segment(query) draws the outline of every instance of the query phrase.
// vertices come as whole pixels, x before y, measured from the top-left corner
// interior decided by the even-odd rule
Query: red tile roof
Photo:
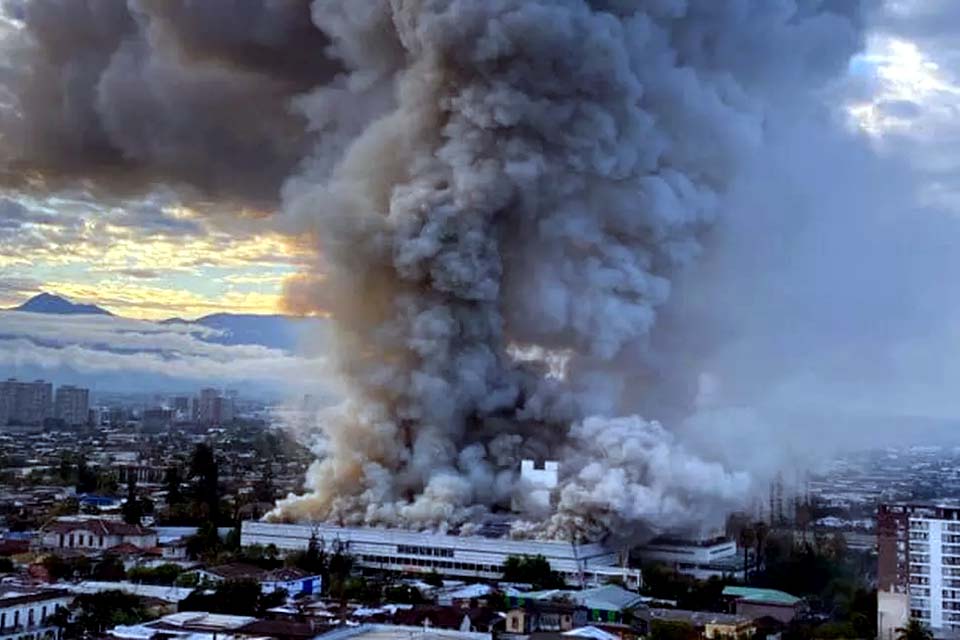
[[[42,530],[46,533],[68,533],[74,531],[86,531],[96,535],[143,536],[153,534],[154,530],[145,528],[139,525],[133,525],[119,521],[99,519],[91,519],[89,520],[58,520],[44,526]]]

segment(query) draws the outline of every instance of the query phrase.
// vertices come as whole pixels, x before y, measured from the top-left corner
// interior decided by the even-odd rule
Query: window
[[[35,620],[35,610],[32,608],[28,610],[28,625],[31,626],[34,624]]]
[[[74,534],[71,533],[69,536],[69,547],[74,547]]]
[[[1,629],[5,628],[6,624],[6,613],[4,612],[5,613],[0,613],[0,629]]]

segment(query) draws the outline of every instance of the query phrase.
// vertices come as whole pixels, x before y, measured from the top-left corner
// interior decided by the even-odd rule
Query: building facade
[[[41,547],[48,549],[73,549],[92,552],[99,552],[123,545],[132,545],[140,549],[149,549],[157,547],[158,541],[156,531],[150,529],[117,521],[97,519],[80,520],[60,519],[45,526],[41,532]]]
[[[68,426],[79,426],[87,424],[89,420],[89,390],[69,385],[62,385],[56,389],[54,417],[63,421]]]
[[[50,619],[58,609],[68,607],[73,597],[64,590],[23,591],[9,590],[0,595],[0,640],[58,640],[61,636],[61,629],[51,623]]]
[[[351,528],[325,524],[284,524],[244,521],[241,530],[241,545],[274,545],[282,551],[305,550],[313,537],[328,550],[338,546],[353,557],[356,565],[363,568],[410,573],[438,573],[442,575],[486,579],[501,579],[505,560],[511,556],[544,556],[554,570],[572,584],[583,583],[586,574],[593,572],[630,573],[634,580],[639,581],[639,571],[617,567],[618,554],[601,543],[576,544],[563,541],[516,540],[503,537],[463,536],[385,528]]]
[[[9,425],[42,425],[44,420],[53,417],[52,384],[41,380],[37,380],[33,382],[25,382],[14,379],[9,379],[0,383],[0,426]]]
[[[935,630],[960,631],[960,505],[934,504],[895,504],[880,506],[878,510],[878,586],[880,591],[908,595],[910,618],[918,621]]]
[[[743,579],[743,566],[735,541],[722,537],[699,540],[688,540],[666,537],[661,537],[653,540],[638,549],[638,554],[644,562],[664,564],[683,574],[703,580],[713,577]]]

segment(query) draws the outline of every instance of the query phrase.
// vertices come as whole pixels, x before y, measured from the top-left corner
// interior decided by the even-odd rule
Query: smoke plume
[[[789,0],[667,0],[639,3],[622,0],[322,0],[245,2],[36,0],[14,11],[19,30],[2,44],[9,60],[0,81],[0,157],[12,185],[22,189],[75,185],[111,193],[160,183],[179,187],[196,202],[212,199],[254,209],[278,209],[268,222],[317,246],[315,268],[290,283],[286,299],[297,312],[330,312],[338,327],[338,361],[351,395],[341,405],[317,416],[325,444],[308,477],[309,494],[283,500],[275,517],[331,519],[345,523],[439,527],[473,521],[517,498],[520,458],[559,459],[561,467],[556,510],[545,522],[517,525],[520,534],[555,536],[594,530],[651,531],[696,527],[744,498],[752,480],[688,449],[667,426],[629,413],[653,386],[645,380],[660,352],[650,348],[652,332],[677,280],[695,264],[731,190],[764,152],[777,119],[815,113],[824,90],[860,45],[860,17],[854,3]]]

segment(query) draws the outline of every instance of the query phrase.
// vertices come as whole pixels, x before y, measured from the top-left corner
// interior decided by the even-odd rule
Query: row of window
[[[0,613],[0,631],[4,630],[8,624],[15,628],[19,627],[21,623],[20,616],[20,610],[15,610],[9,620],[6,612]],[[37,608],[31,608],[27,610],[27,617],[26,626],[32,626],[38,623],[36,618],[37,612]],[[39,610],[39,624],[46,623],[48,616],[48,605],[42,605]],[[50,613],[52,614],[55,608],[51,606]]]
[[[363,562],[379,566],[390,565],[413,566],[427,568],[475,572],[495,573],[499,574],[503,572],[503,567],[499,565],[491,565],[419,558],[403,558],[369,555],[361,556]]]
[[[425,556],[444,557],[454,557],[454,551],[451,549],[431,547],[397,545],[397,552],[400,554]]]
[[[95,546],[104,547],[104,537],[100,535],[98,545],[94,544],[94,535],[88,535],[84,536],[83,534],[76,535],[72,533],[68,537],[68,545],[65,545],[65,538],[64,534],[60,534],[59,538],[60,542],[59,547],[69,546],[71,548],[77,546]]]

